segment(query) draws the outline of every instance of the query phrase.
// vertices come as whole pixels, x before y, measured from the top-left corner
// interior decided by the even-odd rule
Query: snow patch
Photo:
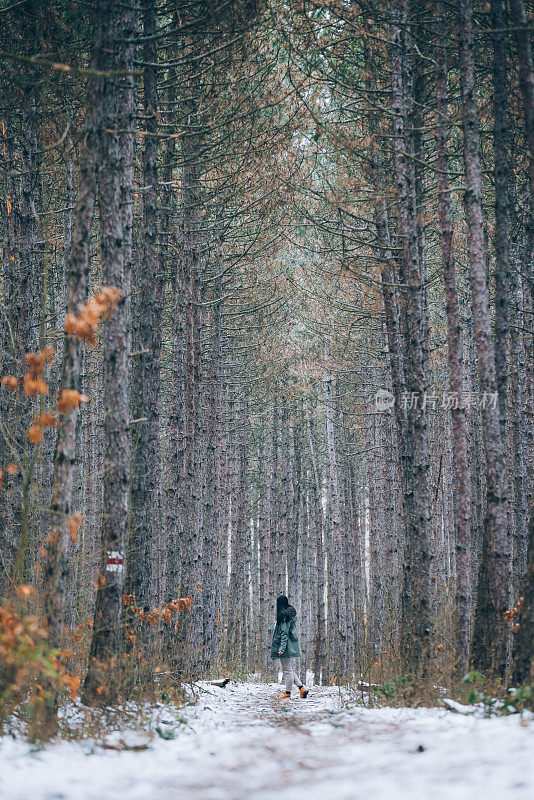
[[[183,797],[193,800],[299,800],[368,800],[372,797],[387,800],[530,800],[534,795],[534,769],[531,756],[534,746],[534,725],[531,715],[484,719],[438,708],[424,709],[347,707],[347,698],[336,687],[315,687],[307,699],[274,700],[280,692],[279,684],[229,684],[224,690],[204,682],[191,687],[199,701],[181,710],[168,706],[140,712],[136,730],[118,730],[101,741],[56,742],[38,751],[25,741],[5,736],[0,739],[0,761],[2,765],[0,800],[160,800]],[[68,711],[72,725],[82,712],[74,707]]]

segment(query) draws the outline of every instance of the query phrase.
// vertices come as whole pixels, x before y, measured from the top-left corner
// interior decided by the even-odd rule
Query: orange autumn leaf
[[[59,534],[57,530],[52,530],[46,537],[45,541],[48,543],[55,545],[59,539]]]
[[[10,392],[16,391],[18,384],[18,380],[15,376],[7,375],[2,377],[1,381],[1,385],[7,387]]]
[[[5,470],[8,474],[13,475],[17,473],[19,469],[18,465],[13,463],[9,463],[11,464],[8,464]]]
[[[26,363],[28,364],[29,374],[31,378],[36,379],[41,376],[44,370],[46,362],[52,363],[54,354],[54,349],[48,346],[39,351],[27,353],[25,356]]]
[[[70,389],[63,389],[56,404],[57,411],[62,414],[70,413],[75,408],[79,408],[80,402],[86,402],[90,399],[76,390]]]
[[[117,304],[122,298],[122,293],[120,289],[110,286],[101,288],[95,297],[102,309],[102,318],[106,319],[111,316]]]
[[[26,396],[35,396],[40,393],[42,394],[49,395],[49,388],[43,379],[39,377],[32,377],[30,372],[23,377],[23,389]]]
[[[27,597],[36,595],[36,590],[33,586],[26,584],[22,584],[17,587],[17,595]]]
[[[46,427],[50,427],[54,428],[58,427],[58,420],[52,413],[48,412],[42,414],[37,418],[34,419],[34,423]]]
[[[65,675],[62,681],[67,688],[69,697],[74,701],[77,697],[79,688],[81,681],[80,677],[75,675]]]
[[[41,428],[36,425],[32,425],[28,431],[27,435],[28,439],[32,444],[36,445],[40,443],[43,437],[43,432]]]
[[[93,347],[95,343],[96,345],[95,332],[96,325],[92,325],[88,319],[83,319],[75,315],[69,313],[66,316],[64,327],[65,332],[69,335],[76,336],[77,338],[87,340]]]
[[[64,329],[66,333],[86,341],[91,348],[97,344],[97,328],[101,320],[109,318],[122,297],[122,292],[114,287],[103,287],[85,303],[77,314],[68,313],[65,320]]]
[[[83,523],[83,517],[79,512],[75,512],[68,520],[69,532],[70,537],[73,542],[76,543],[78,538],[78,531]]]
[[[182,613],[186,607],[189,612],[191,610],[191,606],[192,598],[190,597],[186,597],[184,598],[179,598],[178,602],[179,604],[179,609]]]

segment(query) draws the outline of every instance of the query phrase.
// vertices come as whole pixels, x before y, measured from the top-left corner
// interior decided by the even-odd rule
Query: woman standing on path
[[[301,656],[296,625],[296,611],[294,607],[289,605],[288,599],[285,595],[281,595],[277,598],[276,617],[276,624],[273,635],[271,649],[271,658],[280,659],[285,683],[285,690],[284,694],[274,699],[285,699],[290,697],[293,683],[299,688],[301,698],[307,698],[308,690],[303,685],[293,667],[292,659]]]

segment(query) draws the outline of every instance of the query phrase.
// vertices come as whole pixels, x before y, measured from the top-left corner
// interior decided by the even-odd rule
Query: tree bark
[[[464,138],[464,154],[467,188],[465,195],[473,318],[480,392],[482,399],[482,426],[486,464],[487,502],[484,520],[483,544],[475,618],[472,658],[476,668],[504,679],[507,664],[508,630],[503,614],[509,603],[510,557],[508,538],[506,505],[507,499],[505,466],[500,426],[499,407],[493,402],[497,391],[494,347],[491,330],[482,203],[482,187],[476,89],[472,0],[459,0],[461,34],[460,51],[460,65],[462,89],[462,115]]]
[[[470,482],[468,463],[467,426],[465,406],[463,401],[464,371],[462,344],[462,335],[456,278],[456,271],[453,240],[453,229],[448,172],[448,98],[445,29],[446,20],[442,2],[437,5],[436,21],[437,31],[436,56],[436,98],[437,106],[436,139],[438,179],[438,210],[442,259],[446,300],[449,379],[454,484],[457,627],[457,661],[459,670],[465,672],[468,664],[471,633],[471,502],[469,487]]]
[[[135,113],[135,90],[133,72],[135,49],[133,44],[124,44],[124,39],[133,41],[137,28],[136,11],[130,7],[119,7],[107,0],[99,8],[102,31],[102,47],[104,68],[127,73],[105,76],[103,90],[105,101],[104,131],[101,141],[99,181],[100,240],[103,283],[120,289],[122,297],[113,315],[104,325],[103,381],[104,385],[104,489],[100,567],[88,670],[84,684],[83,699],[88,704],[107,703],[115,697],[119,689],[117,673],[123,600],[125,547],[128,522],[129,467],[129,415],[130,283],[132,232]]]
[[[314,518],[317,581],[316,582],[316,593],[317,591],[315,638],[313,649],[313,670],[316,682],[320,682],[321,676],[326,668],[326,631],[325,627],[326,617],[325,588],[325,565],[323,539],[324,529],[324,516],[321,501],[322,489],[314,439],[314,432],[313,419],[309,406],[306,413],[309,449],[313,473],[313,479],[311,486],[312,513]]]
[[[143,199],[141,232],[142,254],[136,277],[134,306],[133,357],[131,398],[132,418],[147,420],[134,425],[131,432],[132,464],[129,550],[127,561],[127,591],[134,595],[139,606],[144,607],[150,602],[152,566],[155,550],[154,545],[161,527],[159,427],[160,372],[163,296],[165,278],[158,252],[157,231],[158,170],[157,123],[157,61],[155,4],[150,0],[143,1],[144,60],[144,99],[143,108],[147,135],[144,139],[143,160]]]
[[[323,380],[324,384],[326,427],[329,472],[330,516],[330,531],[332,560],[331,581],[329,579],[329,591],[333,604],[334,615],[333,620],[336,630],[332,632],[335,650],[333,654],[334,666],[338,678],[343,678],[347,675],[347,671],[351,665],[347,661],[348,614],[343,566],[344,556],[344,536],[342,511],[341,506],[341,492],[337,450],[334,425],[333,376],[327,375]]]
[[[526,578],[524,583],[522,608],[512,677],[515,685],[529,684],[534,686],[534,502],[531,507],[528,534],[528,564]]]
[[[50,519],[50,532],[47,538],[43,588],[45,600],[45,610],[51,647],[60,647],[64,617],[67,570],[67,553],[69,538],[69,520],[74,510],[72,505],[76,450],[76,433],[79,410],[76,406],[68,413],[60,414],[54,464]],[[68,290],[68,313],[78,315],[87,299],[90,267],[90,246],[96,190],[96,171],[104,109],[104,99],[101,79],[93,76],[88,79],[86,94],[86,117],[83,144],[80,158],[78,195],[76,204],[69,261]],[[82,356],[83,342],[74,336],[64,335],[61,389],[82,391]],[[95,13],[92,68],[100,71],[103,67],[104,30],[99,17]]]
[[[423,668],[430,655],[432,624],[430,516],[428,411],[425,400],[428,389],[429,360],[428,341],[428,311],[426,300],[425,278],[418,237],[417,184],[415,166],[415,145],[412,121],[413,105],[413,84],[411,60],[410,8],[408,0],[402,0],[392,11],[392,82],[395,165],[398,194],[400,236],[402,241],[407,335],[406,350],[407,360],[405,375],[406,387],[408,391],[405,496],[407,538],[404,556],[404,584],[402,597],[401,653],[407,669],[412,670]]]
[[[495,201],[495,356],[496,380],[499,402],[501,433],[504,445],[506,441],[507,391],[509,348],[509,287],[510,229],[508,196],[509,192],[508,137],[508,105],[507,56],[505,41],[505,17],[502,0],[491,0],[491,17],[493,45],[494,127]]]
[[[528,147],[529,165],[529,177],[531,204],[531,217],[534,213],[534,65],[531,41],[531,33],[528,27],[524,0],[511,0],[510,6],[518,57],[520,90],[522,94]],[[531,244],[534,239],[534,233],[531,231]]]

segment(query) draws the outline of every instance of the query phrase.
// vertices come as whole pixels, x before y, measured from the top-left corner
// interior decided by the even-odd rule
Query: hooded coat
[[[290,605],[280,613],[280,620],[276,625],[273,634],[271,649],[271,659],[300,657],[301,653],[296,626],[296,609]],[[282,651],[282,655],[279,655],[279,651]]]

